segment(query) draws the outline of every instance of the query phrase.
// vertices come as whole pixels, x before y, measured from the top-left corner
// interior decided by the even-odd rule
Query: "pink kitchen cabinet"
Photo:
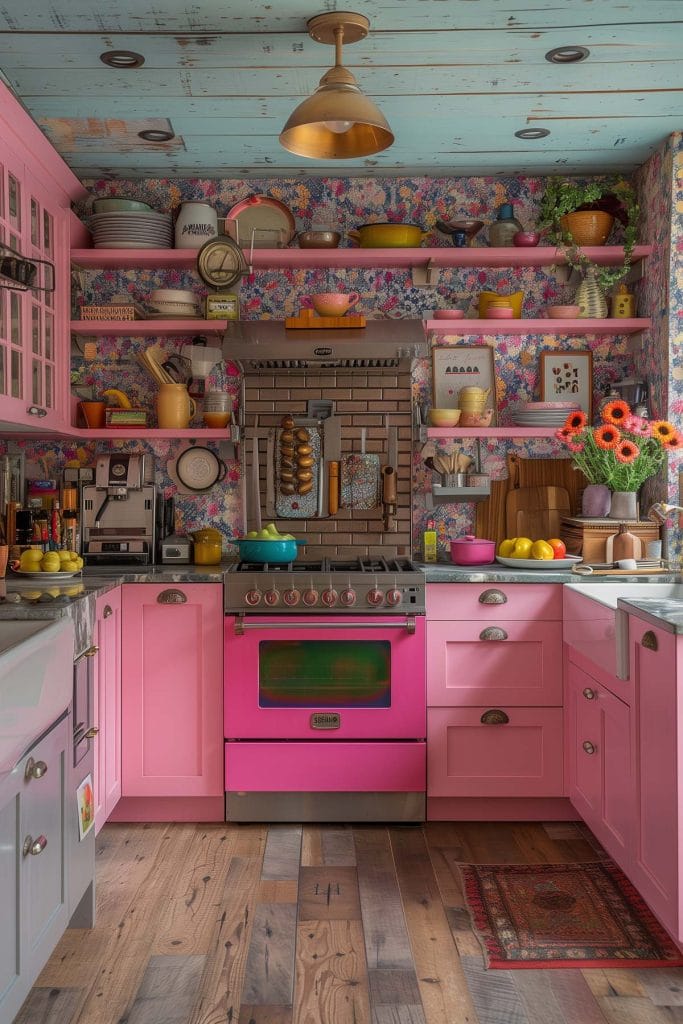
[[[222,585],[211,583],[164,585],[141,583],[122,586],[122,797],[127,798],[223,798],[223,612]],[[147,800],[144,810],[148,815],[155,804]],[[162,799],[157,808],[165,808]]]
[[[633,691],[631,734],[634,787],[633,815],[634,829],[629,876],[656,915],[679,942],[683,940],[681,837],[682,818],[680,804],[683,791],[683,721],[680,691],[681,641],[672,633],[652,626],[639,617],[629,615],[629,668]]]
[[[607,850],[625,872],[629,872],[633,833],[633,804],[634,792],[631,761],[630,707],[572,661],[568,659],[565,695],[565,741],[567,748],[568,794],[573,806]]]
[[[96,604],[93,643],[99,648],[94,661],[94,696],[95,704],[94,719],[99,730],[95,743],[95,764],[94,783],[95,805],[95,828],[97,833],[109,817],[121,796],[122,695],[121,690],[121,588],[117,587],[98,598]]]

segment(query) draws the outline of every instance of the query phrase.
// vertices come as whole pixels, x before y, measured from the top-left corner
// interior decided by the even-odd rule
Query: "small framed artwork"
[[[92,778],[89,773],[77,788],[76,795],[78,814],[79,839],[83,840],[93,826],[95,809],[94,804],[94,796],[92,782]]]
[[[541,401],[564,401],[575,400],[586,414],[590,423],[592,419],[592,354],[591,350],[565,351],[542,351],[540,360]]]
[[[489,390],[486,407],[493,409],[492,425],[496,425],[496,391],[493,349],[487,345],[473,346],[461,346],[433,346],[432,351],[433,391],[433,406],[437,408],[458,409],[458,396],[461,388],[474,386]]]

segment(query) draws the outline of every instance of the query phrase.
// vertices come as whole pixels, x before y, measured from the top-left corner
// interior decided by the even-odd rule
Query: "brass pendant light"
[[[318,15],[307,22],[308,33],[315,41],[335,45],[335,65],[323,76],[317,89],[292,112],[279,137],[280,144],[290,152],[305,157],[323,159],[347,159],[374,154],[387,148],[394,142],[394,136],[387,122],[379,110],[361,91],[354,77],[342,64],[342,44],[355,42],[366,37],[369,29],[369,20],[362,15],[343,11]]]

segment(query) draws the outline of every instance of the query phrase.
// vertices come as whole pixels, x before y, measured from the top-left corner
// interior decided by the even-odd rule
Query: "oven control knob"
[[[386,594],[386,601],[388,605],[392,606],[396,606],[400,604],[402,600],[402,592],[397,588],[390,588]]]
[[[357,600],[357,596],[354,590],[349,588],[341,592],[339,600],[341,605],[347,607],[351,607],[355,605]]]
[[[319,596],[317,591],[313,589],[307,589],[303,594],[302,600],[304,604],[309,607],[315,606],[318,602]]]
[[[261,602],[262,596],[261,592],[258,588],[247,591],[245,594],[245,602],[250,606],[257,606]]]
[[[338,597],[338,592],[333,588],[331,587],[321,593],[321,600],[324,605],[328,607],[332,607],[337,603]]]
[[[279,603],[280,596],[278,591],[274,588],[265,592],[264,596],[264,600],[265,604],[272,607]]]
[[[296,606],[299,602],[301,596],[299,590],[295,589],[289,589],[283,593],[283,600],[286,605],[290,607]]]
[[[381,590],[375,587],[367,592],[367,603],[374,607],[380,606],[384,600],[384,596]]]

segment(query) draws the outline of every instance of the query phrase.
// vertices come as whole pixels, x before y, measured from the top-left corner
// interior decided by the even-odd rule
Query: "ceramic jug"
[[[195,401],[188,394],[186,385],[177,383],[160,384],[157,399],[157,418],[158,426],[164,429],[187,428],[196,411]]]
[[[486,403],[490,393],[490,388],[485,389],[480,387],[472,386],[460,388],[458,399],[458,403],[461,410],[473,413],[482,413],[486,407]]]
[[[199,249],[210,239],[217,235],[217,212],[210,204],[203,202],[185,202],[181,204],[175,227],[175,248]]]

